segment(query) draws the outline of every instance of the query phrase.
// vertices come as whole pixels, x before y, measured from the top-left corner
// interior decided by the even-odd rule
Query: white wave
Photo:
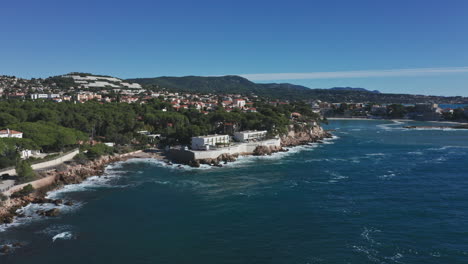
[[[426,128],[418,128],[404,129],[408,131],[414,130],[419,131],[437,131],[454,132],[468,132],[468,130],[464,129],[447,128],[447,127],[442,128],[434,127],[429,128],[430,127]]]
[[[33,222],[43,220],[49,217],[39,215],[37,212],[40,211],[47,211],[56,208],[60,210],[60,214],[66,214],[76,210],[82,206],[82,203],[76,203],[71,206],[67,206],[63,204],[59,205],[52,204],[48,203],[42,204],[33,204],[31,203],[26,206],[21,208],[16,211],[19,214],[24,216],[22,217],[16,217],[13,223],[8,224],[4,224],[0,226],[0,232],[5,231],[10,228],[29,224]]]
[[[201,166],[197,168],[186,165],[166,162],[166,161],[148,158],[149,159],[130,159],[124,162],[131,163],[136,163],[143,162],[152,164],[161,167],[174,170],[182,170],[191,171],[213,169],[217,169],[239,167],[247,166],[255,163],[259,160],[280,160],[287,156],[289,156],[300,152],[307,151],[311,151],[320,146],[320,144],[316,143],[309,143],[311,144],[297,146],[286,148],[289,151],[285,152],[277,152],[270,155],[258,156],[248,155],[244,156],[240,156],[233,162],[221,163],[221,167],[206,165],[208,164],[201,164]],[[329,142],[340,137],[335,137],[327,140]],[[333,144],[331,143],[327,143],[323,142],[326,144]]]
[[[73,233],[69,231],[68,231],[55,235],[52,239],[53,243],[54,242],[58,239],[63,240],[69,240],[73,238],[74,238]]]
[[[457,146],[447,145],[449,146],[445,146],[439,147],[430,148],[427,150],[434,150],[438,151],[442,150],[453,149],[453,148],[458,149],[456,148],[464,149],[468,149],[468,146]]]
[[[385,156],[388,154],[382,153],[369,153],[371,154],[366,154],[366,156]]]
[[[361,246],[352,246],[355,251],[357,252],[364,253],[369,260],[376,263],[381,263],[377,256],[379,253],[380,252],[374,249]]]
[[[331,177],[331,179],[327,182],[331,183],[335,183],[342,180],[350,178],[347,176],[342,175],[335,171],[331,171],[327,170],[324,172],[327,172]]]
[[[78,184],[74,184],[66,185],[59,189],[54,191],[48,192],[46,197],[52,199],[57,199],[62,197],[66,193],[86,191],[93,191],[99,188],[113,188],[124,187],[126,186],[111,185],[111,181],[118,177],[115,175],[103,175],[101,176],[93,176],[88,178],[84,181]]]
[[[408,152],[408,154],[415,155],[423,155],[423,152],[417,151],[413,151],[415,152]]]
[[[334,144],[334,140],[340,139],[341,138],[335,135],[331,135],[333,136],[330,138],[326,138],[322,140],[323,144]]]
[[[378,178],[383,179],[388,179],[392,178],[396,176],[396,173],[393,171],[390,170],[386,172],[388,173],[380,176],[378,176]]]
[[[380,245],[380,243],[376,242],[372,237],[371,235],[375,233],[379,233],[382,231],[374,228],[367,228],[366,226],[361,234],[361,238],[362,236],[364,239],[372,244]]]
[[[400,125],[406,124],[406,122],[399,121],[395,120],[392,120],[392,123],[386,124],[381,124],[376,126],[379,128],[385,130],[406,130]],[[396,126],[400,126],[401,127],[396,127]]]

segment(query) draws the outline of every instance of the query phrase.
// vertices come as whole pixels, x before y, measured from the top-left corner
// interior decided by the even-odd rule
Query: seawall
[[[249,155],[253,155],[258,146],[264,146],[270,148],[281,148],[281,141],[278,137],[278,139],[272,139],[255,142],[241,143],[237,143],[231,146],[227,147],[220,148],[212,150],[203,150],[199,151],[195,150],[187,150],[171,149],[167,151],[167,157],[175,162],[189,164],[194,161],[213,160],[217,159],[222,156]]]

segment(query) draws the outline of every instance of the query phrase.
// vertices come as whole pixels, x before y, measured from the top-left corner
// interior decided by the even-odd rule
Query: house
[[[37,157],[41,155],[41,154],[39,150],[22,150],[21,149],[20,154],[21,159],[27,159],[33,157]]]
[[[192,150],[208,150],[213,147],[215,147],[218,145],[222,145],[229,144],[230,142],[230,137],[227,135],[206,135],[208,136],[192,137],[192,142],[191,146]]]
[[[23,133],[18,131],[7,129],[5,130],[0,130],[0,138],[23,138]]]
[[[243,108],[245,106],[246,102],[244,99],[235,99],[234,102],[235,106],[239,108]]]
[[[267,131],[259,131],[253,130],[255,131],[247,131],[235,132],[234,135],[234,139],[239,142],[244,142],[257,141],[265,139],[267,134]]]

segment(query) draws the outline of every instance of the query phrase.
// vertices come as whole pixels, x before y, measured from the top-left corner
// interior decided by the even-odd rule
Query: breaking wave
[[[56,236],[52,237],[52,241],[55,242],[57,240],[69,240],[74,238],[74,236],[72,232],[68,231],[55,235]]]

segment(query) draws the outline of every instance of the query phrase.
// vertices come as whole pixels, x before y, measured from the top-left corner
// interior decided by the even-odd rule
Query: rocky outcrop
[[[21,214],[17,213],[17,210],[31,203],[41,204],[48,203],[53,204],[57,206],[63,204],[67,206],[73,205],[73,202],[65,202],[59,198],[57,200],[45,198],[47,191],[60,188],[61,187],[68,184],[76,184],[80,183],[91,176],[101,175],[104,171],[105,166],[111,163],[131,158],[131,156],[108,156],[92,161],[91,161],[83,165],[81,164],[69,165],[66,170],[62,170],[58,172],[51,172],[44,176],[55,176],[55,180],[51,185],[26,196],[10,199],[1,206],[0,207],[0,223],[12,223],[15,217],[21,217]],[[56,208],[45,211],[38,211],[37,213],[44,216],[57,216],[61,211]]]
[[[60,213],[60,209],[56,208],[52,208],[54,209],[46,210],[42,210],[35,212],[39,215],[50,217],[55,217],[59,215]]]
[[[325,131],[322,127],[317,125],[315,126],[309,126],[305,124],[296,124],[294,125],[290,125],[288,134],[281,137],[281,145],[284,147],[302,145],[310,143],[317,142],[325,138],[330,138],[333,136],[329,132]]]
[[[256,147],[253,153],[254,156],[259,156],[270,155],[277,152],[287,152],[288,150],[278,146],[260,146]]]
[[[223,154],[214,159],[201,159],[193,161],[190,165],[195,167],[198,165],[199,168],[200,164],[205,164],[215,166],[222,166],[222,163],[224,163],[236,161],[239,155],[240,154],[230,154],[227,153]]]

